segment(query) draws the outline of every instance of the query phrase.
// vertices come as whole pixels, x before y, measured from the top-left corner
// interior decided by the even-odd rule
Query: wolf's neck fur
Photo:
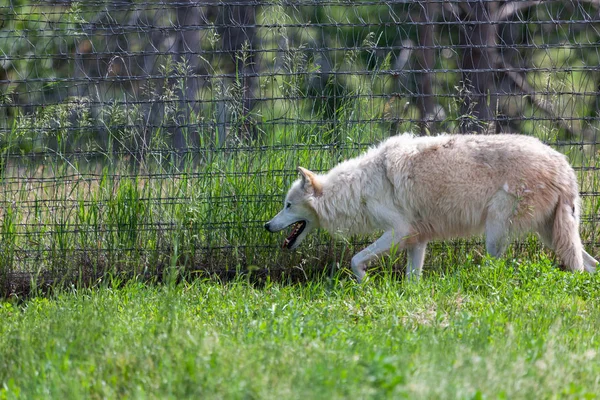
[[[332,233],[364,233],[372,230],[367,208],[364,203],[366,199],[364,174],[360,167],[361,158],[348,160],[325,174],[317,177],[322,186],[322,195],[314,198],[313,205],[316,212],[319,217],[320,226]]]

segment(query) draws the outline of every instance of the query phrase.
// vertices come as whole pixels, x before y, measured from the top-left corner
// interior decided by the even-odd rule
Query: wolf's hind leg
[[[503,221],[495,220],[489,220],[486,223],[486,250],[491,256],[497,258],[501,257],[505,252],[509,242],[509,238],[508,223]]]
[[[409,279],[413,279],[418,280],[421,274],[424,261],[427,242],[421,242],[414,244],[416,245],[407,248],[407,258],[406,277]]]
[[[510,218],[513,212],[514,204],[514,198],[503,190],[496,193],[489,206],[485,225],[486,245],[487,252],[493,257],[498,258],[502,256],[508,247],[509,241]]]
[[[391,230],[384,233],[381,237],[354,256],[351,261],[351,266],[352,270],[356,276],[359,283],[362,281],[366,273],[366,269],[369,263],[378,257],[388,253],[393,245],[400,242],[406,236],[407,232],[400,232]]]

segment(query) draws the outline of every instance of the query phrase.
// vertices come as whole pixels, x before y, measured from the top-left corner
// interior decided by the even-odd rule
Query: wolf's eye
[[[291,207],[291,203],[290,202],[286,203],[285,209],[286,207],[286,209]]]

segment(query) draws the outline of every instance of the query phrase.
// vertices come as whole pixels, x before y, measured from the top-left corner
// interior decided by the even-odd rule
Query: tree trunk
[[[426,24],[419,26],[419,50],[417,53],[417,63],[422,72],[417,74],[416,78],[417,82],[417,105],[421,115],[420,127],[421,135],[431,134],[435,130],[434,123],[438,118],[435,99],[433,95],[432,72],[435,66],[435,55],[434,42],[435,26],[431,23],[435,21],[437,12],[436,5],[429,1],[418,2],[422,9],[417,19],[420,22],[426,22]]]
[[[495,3],[480,1],[470,3],[470,8],[461,39],[461,44],[467,46],[463,51],[461,62],[464,95],[462,109],[461,132],[476,132],[487,131],[490,124],[494,124],[497,107],[496,82],[496,74],[491,69],[495,67],[494,54],[496,43],[496,30],[490,19]]]

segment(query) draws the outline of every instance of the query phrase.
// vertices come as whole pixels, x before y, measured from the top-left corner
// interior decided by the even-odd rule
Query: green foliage
[[[281,235],[270,235],[261,227],[277,210],[288,186],[295,178],[298,165],[322,172],[396,132],[418,131],[419,110],[413,97],[421,73],[410,59],[403,70],[395,70],[400,51],[409,51],[414,60],[422,12],[417,3],[353,5],[333,3],[315,7],[295,7],[274,3],[257,8],[256,31],[246,27],[247,38],[223,54],[229,34],[207,17],[205,29],[187,44],[195,57],[165,52],[187,29],[174,4],[145,5],[122,2],[99,7],[99,3],[29,4],[15,1],[0,30],[0,78],[12,83],[0,86],[0,133],[0,175],[2,179],[2,271],[38,273],[52,271],[94,276],[109,271],[123,279],[171,268],[189,271],[222,269],[243,270],[258,266],[301,271],[344,263],[363,243],[333,241],[325,233],[313,234],[299,254],[278,251]],[[569,32],[553,25],[511,24],[516,39],[531,31],[531,43],[549,44],[528,49],[527,61],[537,68],[527,73],[527,83],[561,109],[568,118],[590,117],[578,127],[597,125],[594,89],[600,76],[584,66],[597,64],[597,56],[571,43],[594,42],[598,35],[575,24]],[[441,47],[434,68],[441,70],[432,82],[437,104],[446,111],[445,127],[453,131],[473,115],[461,115],[462,99],[468,97],[469,85],[461,81],[457,54],[451,47],[458,42],[459,24],[439,25],[434,44]],[[483,253],[482,247],[459,241],[430,246],[429,264],[440,270]],[[518,122],[521,131],[555,142],[565,134],[549,121],[538,121],[539,111],[510,95],[512,113],[537,118]],[[583,239],[596,245],[600,227],[594,224],[600,205],[597,195],[583,197]],[[561,146],[574,165],[595,168],[595,149],[588,146]],[[532,10],[534,19],[564,18],[569,9],[555,5]],[[599,188],[595,169],[578,171],[583,192],[595,193]],[[529,240],[511,256],[535,259],[542,252],[536,241]],[[148,37],[145,30],[131,29],[119,34],[106,33],[115,26],[135,26],[165,29],[164,34]],[[250,97],[261,98],[247,109]]]
[[[3,211],[3,216],[2,225],[0,231],[0,280],[6,280],[6,274],[13,269],[16,245],[16,230],[17,212],[14,207],[8,206]]]
[[[335,262],[343,264],[370,238],[357,238],[347,243],[335,242],[324,232],[312,234],[301,251],[291,253],[278,250],[283,234],[268,234],[261,225],[277,212],[286,189],[296,177],[295,168],[299,165],[318,171],[326,170],[344,159],[355,156],[366,149],[368,144],[384,138],[388,132],[351,123],[359,114],[370,112],[360,99],[337,110],[343,130],[333,130],[329,133],[337,138],[337,145],[323,146],[320,140],[323,134],[317,125],[294,126],[275,131],[269,147],[261,146],[260,141],[245,147],[218,148],[210,146],[179,156],[170,150],[120,151],[109,157],[90,157],[84,153],[56,152],[43,158],[9,162],[4,172],[5,180],[4,201],[11,204],[4,210],[3,251],[3,271],[24,271],[36,273],[55,270],[66,282],[97,275],[107,271],[130,278],[139,274],[158,273],[168,266],[187,271],[244,270],[254,265],[277,270],[297,267],[297,271],[318,270]],[[481,246],[464,240],[444,244],[434,243],[429,248],[428,263],[439,270],[486,252]],[[510,256],[536,260],[543,251],[536,240],[524,241]],[[595,192],[599,183],[593,170],[580,172],[582,191]],[[589,242],[600,236],[600,226],[585,218],[581,230],[583,240]],[[596,215],[599,203],[596,196],[583,197],[583,216]],[[574,147],[569,154],[571,159],[588,164],[587,154]],[[30,177],[31,181],[12,178],[20,175]],[[404,254],[399,254],[397,265],[402,266]],[[341,260],[336,248],[343,248]],[[10,154],[15,150],[8,147],[5,154]],[[58,271],[70,271],[74,277]]]
[[[470,262],[455,267],[452,273],[427,273],[421,282],[402,282],[385,272],[370,277],[367,283],[358,286],[345,270],[303,285],[267,283],[257,288],[240,279],[226,284],[209,281],[151,286],[132,282],[119,289],[109,284],[100,289],[60,291],[49,297],[0,304],[0,398],[112,398],[116,397],[141,398],[397,398],[594,398],[599,391],[598,347],[600,276],[559,272],[546,259],[536,263],[513,264],[485,259],[481,264]]]
[[[344,113],[361,101],[361,112],[352,114],[351,122],[367,130],[380,129],[391,134],[406,130],[421,130],[415,122],[429,117],[419,114],[416,102],[422,73],[419,58],[422,22],[428,18],[441,19],[439,11],[427,17],[419,3],[379,4],[350,4],[334,2],[313,7],[292,7],[275,2],[256,9],[248,26],[238,29],[234,20],[227,20],[223,7],[188,10],[197,14],[203,28],[179,17],[177,5],[108,4],[77,2],[46,5],[12,1],[0,30],[1,79],[12,83],[0,86],[0,111],[0,128],[19,133],[24,151],[29,152],[48,148],[61,150],[144,151],[151,149],[215,144],[224,146],[259,138],[266,145],[281,135],[279,121],[295,122],[289,139],[308,140],[318,132],[319,142],[337,145],[346,128]],[[525,88],[510,92],[498,85],[500,110],[493,110],[516,120],[508,127],[529,134],[556,128],[554,118],[566,118],[573,130],[589,136],[597,127],[597,100],[594,92],[600,76],[591,66],[599,64],[597,52],[591,51],[598,39],[593,23],[547,25],[547,21],[568,20],[586,21],[595,11],[593,5],[583,4],[573,10],[554,1],[542,7],[533,5],[497,30],[498,57],[530,70],[522,74],[531,88],[554,113],[539,121],[541,110],[525,100],[531,95]],[[460,111],[468,89],[459,65],[465,50],[453,47],[460,42],[462,24],[435,24],[433,45],[437,47],[431,91],[443,115],[440,127],[456,131],[465,119],[476,117]],[[194,32],[185,38],[187,48],[173,47],[181,32]],[[184,50],[193,54],[164,54],[165,49]],[[228,31],[214,24],[221,19],[232,26]],[[403,65],[397,65],[404,51],[409,55]],[[506,76],[499,72],[494,79],[507,80]],[[305,121],[324,121],[317,127]],[[567,135],[563,123],[560,134]]]

